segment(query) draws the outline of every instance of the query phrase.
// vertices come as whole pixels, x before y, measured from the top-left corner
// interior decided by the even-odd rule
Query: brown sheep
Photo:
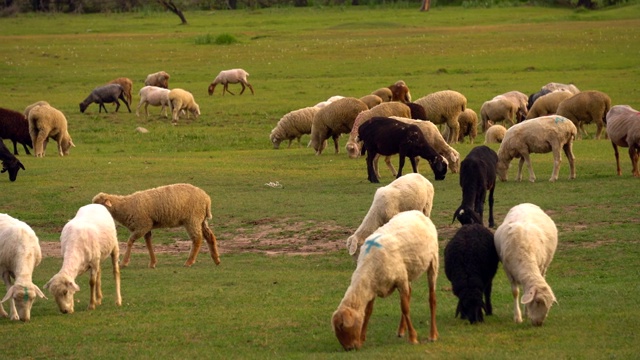
[[[571,120],[579,130],[578,135],[589,136],[584,128],[584,124],[595,123],[597,128],[595,139],[599,139],[605,126],[605,117],[611,107],[611,100],[609,96],[602,92],[596,91],[583,91],[561,102],[557,110],[557,115],[565,117]],[[605,132],[605,138],[607,137]]]
[[[121,85],[124,91],[125,98],[126,98],[128,103],[131,104],[132,102],[132,93],[133,83],[131,79],[125,77],[121,77],[110,81],[106,84],[117,84]]]

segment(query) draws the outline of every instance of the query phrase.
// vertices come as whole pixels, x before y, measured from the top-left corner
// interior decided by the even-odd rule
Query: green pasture
[[[591,12],[531,7],[481,9],[435,8],[425,14],[402,6],[264,9],[252,11],[187,12],[188,26],[182,26],[173,14],[149,12],[87,15],[29,14],[0,19],[0,106],[20,111],[33,102],[46,100],[65,114],[75,146],[68,157],[58,157],[51,142],[45,158],[27,157],[20,146],[20,159],[26,168],[12,184],[5,173],[0,176],[0,210],[32,225],[42,243],[57,242],[63,225],[98,192],[125,194],[165,184],[188,182],[205,189],[213,199],[211,226],[218,237],[222,263],[217,267],[204,251],[191,269],[182,267],[188,253],[160,254],[157,269],[147,269],[148,254],[134,253],[130,266],[122,270],[123,307],[115,307],[110,261],[103,263],[103,305],[88,312],[88,275],[80,275],[75,314],[61,315],[53,299],[35,301],[30,324],[0,319],[0,358],[15,359],[134,359],[385,358],[504,359],[508,358],[637,359],[640,339],[640,198],[626,149],[621,149],[622,177],[617,176],[610,141],[589,139],[574,142],[578,179],[568,181],[568,163],[564,157],[558,182],[548,183],[553,163],[551,153],[531,156],[538,182],[514,182],[518,162],[512,162],[508,182],[497,184],[495,211],[498,225],[512,206],[530,201],[550,213],[559,230],[559,246],[547,277],[558,299],[543,327],[513,323],[511,290],[501,269],[494,280],[494,316],[474,327],[454,317],[456,302],[441,266],[437,289],[439,341],[426,343],[429,326],[426,278],[414,283],[412,315],[422,343],[413,347],[394,335],[400,315],[398,294],[377,301],[365,346],[357,353],[344,354],[331,329],[330,318],[345,292],[355,265],[342,245],[363,219],[378,185],[367,183],[365,159],[352,160],[345,155],[343,136],[340,155],[327,150],[320,157],[304,145],[273,150],[267,136],[278,120],[287,112],[317,103],[335,95],[360,97],[402,79],[408,84],[414,99],[447,88],[463,93],[474,111],[491,97],[514,89],[531,94],[550,81],[576,84],[582,90],[599,90],[609,94],[614,104],[628,104],[640,110],[640,5]],[[172,125],[152,106],[150,118],[136,117],[137,93],[147,74],[162,70],[171,74],[170,85],[192,91],[203,115]],[[450,220],[462,197],[456,173],[437,183],[423,160],[420,170],[436,187],[432,219],[439,231],[441,250],[460,225]],[[82,115],[77,105],[97,86],[122,75],[135,81],[132,111],[99,113],[95,103]],[[221,69],[245,68],[257,93],[222,97],[220,85],[212,97],[205,90]],[[34,282],[41,287],[60,269],[62,258],[48,255],[34,273]],[[168,246],[188,239],[181,229],[154,231],[154,244]],[[475,143],[454,145],[463,156],[485,139],[481,134]],[[381,166],[381,186],[393,180],[387,170]],[[228,45],[216,45],[218,36],[238,41]],[[119,241],[127,240],[128,230],[118,226]],[[133,131],[140,126],[150,130],[146,135]],[[265,186],[277,181],[282,187]]]

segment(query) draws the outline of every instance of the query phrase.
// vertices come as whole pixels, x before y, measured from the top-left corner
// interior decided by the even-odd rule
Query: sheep
[[[541,97],[552,92],[551,90],[546,89],[542,89],[534,93],[533,93],[529,96],[527,104],[527,108],[530,112],[535,102]]]
[[[499,95],[491,100],[485,101],[481,107],[480,112],[482,123],[482,131],[485,132],[489,126],[501,121],[512,125],[516,123],[514,120],[518,115],[519,108],[512,102],[506,98]]]
[[[516,181],[522,181],[522,166],[526,161],[529,172],[529,181],[534,183],[536,178],[529,157],[529,153],[544,153],[553,152],[554,158],[554,168],[549,181],[553,182],[557,180],[561,161],[561,148],[569,161],[570,171],[570,179],[576,179],[575,159],[572,148],[577,132],[576,126],[568,119],[558,115],[552,115],[529,120],[515,125],[508,129],[498,151],[498,163],[496,168],[497,174],[501,181],[507,181],[507,172],[512,158],[520,158]]]
[[[527,105],[528,99],[527,95],[519,91],[510,91],[497,96],[495,97],[501,97],[505,98],[510,101],[517,106],[518,109],[516,113],[516,120],[519,122],[524,120],[528,113],[528,107]]]
[[[317,107],[313,106],[291,111],[283,116],[272,130],[270,134],[270,138],[274,149],[278,149],[281,142],[287,140],[289,141],[288,145],[289,149],[294,138],[297,140],[298,146],[300,143],[301,137],[306,134],[310,135],[314,116],[321,109]]]
[[[82,114],[90,104],[95,103],[99,104],[99,113],[103,108],[106,114],[108,112],[104,104],[105,103],[114,103],[115,101],[116,107],[115,112],[118,112],[120,105],[118,99],[122,100],[125,104],[130,113],[131,110],[125,96],[124,88],[118,84],[108,84],[100,87],[96,87],[79,105]]]
[[[365,242],[358,258],[357,266],[351,278],[351,282],[337,309],[332,316],[332,326],[337,339],[345,350],[360,349],[366,339],[367,328],[376,296],[387,297],[397,288],[400,296],[402,314],[397,334],[402,337],[408,327],[408,339],[410,343],[418,344],[418,337],[410,318],[411,282],[426,272],[429,287],[430,325],[429,341],[436,341],[439,337],[436,324],[436,283],[439,265],[437,231],[431,220],[420,211],[413,210],[399,213],[386,224],[375,231]]]
[[[565,84],[553,82],[552,82],[545,85],[540,89],[543,90],[547,90],[554,91],[561,90],[568,91],[574,95],[575,95],[581,92],[580,91],[575,85],[571,84]]]
[[[115,281],[116,299],[116,305],[121,307],[122,301],[120,287],[120,270],[118,265],[119,249],[115,222],[107,210],[102,205],[90,204],[79,208],[74,218],[68,221],[62,230],[60,238],[63,261],[61,269],[43,286],[54,296],[59,309],[64,314],[70,314],[74,312],[74,294],[81,290],[74,279],[90,269],[90,300],[88,309],[93,310],[102,303],[101,276],[101,267],[100,262],[110,255],[113,268],[113,273]]]
[[[392,94],[391,101],[397,101],[407,103],[411,102],[411,96],[409,88],[403,80],[400,80],[393,84],[388,87],[391,91]]]
[[[366,104],[369,109],[370,109],[382,103],[382,99],[378,96],[373,94],[362,96],[359,100]]]
[[[217,266],[220,262],[216,237],[209,227],[207,221],[212,218],[210,197],[201,189],[190,184],[181,183],[163,186],[136,192],[126,196],[101,193],[94,196],[92,203],[104,205],[116,221],[131,231],[125,254],[120,267],[125,267],[129,264],[132,247],[134,242],[143,236],[150,256],[149,268],[155,268],[157,261],[151,243],[153,229],[161,228],[184,227],[188,233],[192,243],[190,254],[184,266],[189,267],[194,264],[202,243],[203,235],[209,248],[211,257]]]
[[[28,122],[26,118],[22,113],[8,109],[0,108],[0,138],[11,140],[13,144],[13,155],[19,155],[17,148],[17,144],[20,143],[23,147],[27,155],[30,155],[29,147],[33,148],[32,141],[29,132]]]
[[[556,114],[568,118],[581,130],[580,137],[588,135],[584,128],[584,124],[595,123],[597,128],[595,139],[600,139],[601,134],[605,126],[604,121],[607,114],[611,107],[611,100],[609,96],[602,92],[598,91],[583,91],[561,102],[558,106]],[[606,139],[606,131],[605,136]]]
[[[359,133],[358,137],[364,142],[362,150],[362,154],[367,151],[367,160],[368,180],[373,183],[379,182],[374,166],[374,160],[378,154],[388,156],[398,153],[400,158],[397,179],[402,175],[402,171],[405,161],[405,157],[409,157],[414,172],[417,172],[417,166],[414,158],[420,156],[426,159],[430,164],[435,176],[435,180],[444,180],[447,170],[447,162],[429,143],[418,126],[412,124],[408,124],[394,119],[383,117],[373,117],[362,124],[359,129]]]
[[[349,133],[352,129],[356,117],[359,113],[368,109],[367,105],[358,99],[351,97],[347,97],[335,101],[322,108],[315,114],[312,125],[311,132],[311,140],[308,146],[312,147],[316,151],[316,155],[320,155],[326,146],[326,140],[331,137],[334,141],[335,153],[339,153],[338,137],[344,133]]]
[[[371,94],[379,96],[383,101],[383,102],[387,102],[392,101],[393,95],[392,91],[388,87],[384,87],[376,90],[371,93]]]
[[[484,321],[483,310],[486,315],[492,315],[492,305],[491,301],[492,281],[497,271],[499,259],[495,246],[493,233],[481,224],[468,224],[461,227],[447,244],[444,251],[445,273],[452,285],[452,291],[458,299],[455,316],[468,321],[472,324]]]
[[[428,120],[425,109],[420,105],[413,102],[408,102],[404,104],[407,105],[410,109],[411,113],[410,118],[420,120]]]
[[[34,148],[34,157],[44,157],[46,148],[49,138],[55,140],[58,145],[58,152],[60,156],[65,156],[69,154],[69,149],[75,146],[67,129],[67,120],[62,112],[49,105],[38,105],[34,104],[28,108],[28,114],[29,130]]]
[[[631,160],[633,176],[640,177],[640,171],[638,167],[638,161],[640,154],[640,112],[627,105],[616,105],[611,108],[607,114],[606,119],[606,129],[613,146],[615,155],[618,175],[622,175],[619,158],[618,146],[625,147],[629,147],[629,155]]]
[[[484,144],[499,143],[501,143],[503,140],[507,130],[504,126],[500,125],[491,125],[487,130],[485,134],[485,140]]]
[[[558,106],[562,101],[574,95],[568,91],[559,90],[549,93],[538,98],[537,100],[530,109],[527,115],[526,120],[543,116],[549,115],[556,114]]]
[[[467,136],[471,145],[477,136],[477,131],[478,117],[476,112],[469,108],[467,108],[459,115],[458,120],[460,128],[458,137],[458,141],[462,143]],[[449,137],[449,128],[445,127],[443,130],[442,135],[445,139]]]
[[[162,112],[166,118],[167,116],[167,112],[166,108],[170,106],[169,95],[170,90],[164,88],[153,86],[146,86],[141,88],[139,92],[140,97],[140,101],[138,106],[136,110],[136,116],[139,116],[139,111],[140,107],[144,104],[145,116],[148,117],[148,105],[157,106],[161,106],[161,114]]]
[[[34,103],[27,106],[25,109],[23,113],[25,117],[26,118],[28,119],[30,111],[37,106],[45,105],[50,106],[50,105],[48,102],[44,101],[38,101]]]
[[[427,95],[414,102],[424,107],[428,120],[436,124],[440,124],[445,123],[449,129],[449,135],[447,142],[452,144],[457,142],[459,131],[459,127],[458,118],[461,112],[465,111],[467,104],[467,99],[461,93],[450,90],[443,90]]]
[[[25,223],[6,214],[0,214],[0,272],[7,288],[7,293],[0,302],[0,316],[8,317],[12,320],[30,321],[31,309],[36,297],[46,298],[42,291],[32,281],[32,275],[35,268],[43,260],[38,238],[32,228]],[[10,315],[6,312],[2,304],[10,299]],[[12,278],[16,281],[11,283]]]
[[[411,110],[405,103],[395,102],[386,102],[367,110],[360,112],[355,119],[353,125],[349,134],[349,138],[345,147],[350,158],[354,159],[359,157],[362,146],[361,141],[358,140],[358,130],[360,125],[367,120],[375,116],[382,116],[386,117],[393,116],[399,116],[407,118],[411,117]]]
[[[24,166],[9,150],[6,146],[0,137],[0,161],[2,164],[2,169],[0,173],[8,172],[10,181],[14,182],[20,169],[26,170]]]
[[[514,302],[514,322],[519,323],[523,322],[520,308],[518,301],[520,284],[524,293],[520,301],[525,307],[525,311],[534,326],[541,326],[546,318],[553,303],[557,302],[555,295],[545,279],[546,272],[553,258],[557,245],[558,234],[554,221],[536,205],[528,203],[524,203],[515,206],[510,209],[503,222],[496,231],[494,235],[495,247],[511,286]]]
[[[322,108],[328,105],[333,102],[341,99],[345,97],[344,96],[336,95],[334,96],[333,96],[324,101],[318,103],[313,107]]]
[[[124,94],[129,104],[132,104],[132,96],[133,82],[131,79],[124,77],[119,77],[108,82],[108,84],[117,84],[121,85],[124,91]]]
[[[355,232],[347,240],[347,250],[351,256],[357,259],[360,248],[365,240],[369,236],[380,227],[387,223],[392,217],[401,212],[412,210],[420,210],[425,216],[430,217],[431,211],[433,204],[434,188],[430,181],[420,174],[416,173],[411,173],[400,177],[386,186],[378,188],[375,193],[372,204],[362,222]]]
[[[242,89],[239,95],[242,95],[246,88],[245,86],[248,86],[253,96],[254,90],[252,86],[247,79],[250,74],[243,69],[237,68],[239,69],[224,70],[220,72],[209,86],[208,91],[209,95],[212,95],[217,84],[223,84],[223,96],[225,91],[230,93],[232,95],[236,95],[228,90],[228,84],[233,84],[240,83]]]
[[[148,75],[145,80],[144,83],[145,86],[155,86],[164,88],[168,89],[169,87],[168,81],[170,77],[170,75],[164,71],[158,71],[160,72],[153,73]]]
[[[489,191],[489,215],[488,224],[490,228],[495,226],[493,214],[494,194],[496,179],[496,168],[498,160],[498,156],[495,151],[486,146],[483,145],[473,148],[461,163],[459,180],[462,191],[462,203],[454,213],[453,220],[457,219],[462,224],[472,224],[474,223],[483,224],[483,212],[487,191]]]
[[[171,90],[168,95],[169,99],[169,108],[172,113],[172,124],[176,125],[179,118],[179,113],[184,110],[187,114],[187,119],[189,119],[189,112],[191,112],[194,116],[195,119],[201,114],[199,106],[195,101],[193,95],[189,92],[182,89],[176,88]]]

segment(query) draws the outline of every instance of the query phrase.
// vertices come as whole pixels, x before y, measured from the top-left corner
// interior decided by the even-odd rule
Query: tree
[[[430,0],[423,0],[422,3],[422,7],[421,5],[420,11],[429,11],[430,5]]]
[[[169,10],[174,13],[181,19],[182,25],[186,25],[187,21],[184,15],[180,9],[174,4],[172,0],[167,1],[163,0],[157,0],[160,4],[164,6],[164,8]]]

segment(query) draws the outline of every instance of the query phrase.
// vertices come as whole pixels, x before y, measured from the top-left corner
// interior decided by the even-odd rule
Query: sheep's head
[[[23,164],[16,158],[15,160],[11,160],[3,161],[2,164],[2,169],[0,173],[9,172],[9,178],[12,183],[16,180],[19,170],[21,169],[25,170],[25,168]]]
[[[63,314],[72,313],[74,312],[74,293],[80,291],[79,286],[75,283],[74,279],[70,278],[69,276],[56,274],[44,287],[54,296],[60,310]]]
[[[272,131],[270,135],[270,139],[273,145],[274,150],[275,149],[279,149],[280,143],[284,140],[276,136],[278,135],[274,133],[275,129]]]
[[[346,351],[356,350],[360,349],[364,341],[361,336],[363,321],[363,315],[357,313],[353,308],[341,307],[335,311],[332,317],[332,325],[337,339]]]
[[[525,305],[527,314],[534,326],[541,326],[546,318],[551,307],[557,301],[550,287],[546,285],[539,287],[533,287],[525,291],[521,299],[521,303]]]
[[[216,83],[211,83],[208,88],[208,93],[210,96],[213,95],[215,89]]]
[[[348,142],[346,146],[346,150],[347,152],[349,157],[353,159],[358,158],[360,155],[360,148],[358,143],[356,142]]]
[[[471,224],[484,224],[480,216],[477,212],[470,208],[461,206],[454,212],[452,223],[457,219],[462,225]]]
[[[480,289],[466,289],[458,294],[459,299],[456,311],[456,316],[460,315],[461,319],[467,319],[471,324],[484,321],[483,315],[483,311],[485,307],[482,297],[483,293]]]
[[[509,168],[509,162],[507,162],[499,160],[496,167],[496,174],[500,180],[504,182],[508,180],[507,172]]]
[[[435,180],[444,180],[446,175],[448,166],[448,162],[444,157],[440,156],[436,156],[433,160],[429,160],[430,165],[435,176]]]
[[[69,151],[71,147],[75,147],[75,145],[72,140],[70,136],[65,136],[60,139],[59,150],[59,155],[62,156],[67,156],[69,155]]]
[[[5,303],[8,299],[13,299],[17,312],[17,317],[12,317],[11,320],[20,320],[24,322],[30,321],[30,313],[33,303],[37,297],[46,298],[40,289],[35,284],[31,283],[26,285],[18,284],[11,286],[4,297],[0,302]]]

